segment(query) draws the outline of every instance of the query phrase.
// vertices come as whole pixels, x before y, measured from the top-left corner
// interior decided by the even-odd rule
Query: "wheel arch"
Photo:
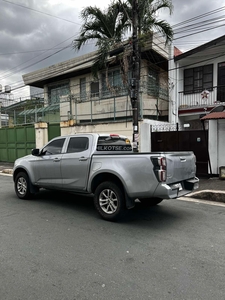
[[[38,187],[34,186],[31,182],[31,177],[27,170],[25,168],[19,167],[18,168],[14,170],[13,175],[13,181],[15,182],[17,175],[22,172],[26,174],[28,176],[29,180],[29,185],[31,192],[31,193],[35,194],[38,190]]]
[[[135,201],[129,197],[123,183],[119,177],[114,174],[106,172],[102,172],[104,173],[97,174],[92,180],[91,185],[91,192],[94,194],[97,187],[97,186],[103,182],[109,181],[114,183],[118,185],[121,189],[124,194],[126,202],[126,206],[127,208],[131,208],[135,206]]]
[[[104,173],[97,174],[92,180],[91,185],[91,191],[94,193],[98,185],[102,183],[103,182],[110,181],[118,185],[122,190],[124,193],[125,189],[124,186],[122,182],[119,177],[111,173],[104,172]]]
[[[20,167],[16,169],[15,169],[13,173],[13,180],[15,181],[17,175],[21,172],[27,173],[26,174],[29,178],[29,175],[26,169],[25,169],[21,167]]]

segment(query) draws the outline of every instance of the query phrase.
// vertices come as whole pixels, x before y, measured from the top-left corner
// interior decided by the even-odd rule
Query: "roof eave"
[[[209,42],[195,48],[179,55],[174,57],[174,61],[177,61],[192,55],[202,51],[221,42],[225,40],[225,35],[222,36]]]

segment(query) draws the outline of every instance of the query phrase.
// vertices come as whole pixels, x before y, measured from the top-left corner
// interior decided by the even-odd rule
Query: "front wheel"
[[[15,179],[15,191],[17,195],[20,199],[29,199],[31,196],[30,185],[30,181],[28,176],[25,172],[22,172],[18,173]]]
[[[164,200],[160,198],[145,198],[143,199],[139,199],[141,203],[145,206],[155,206]]]
[[[121,217],[125,210],[125,201],[124,194],[120,187],[114,183],[109,181],[108,182],[104,182],[102,183],[96,188],[94,198],[94,203],[95,207],[102,218],[109,221],[113,221]]]

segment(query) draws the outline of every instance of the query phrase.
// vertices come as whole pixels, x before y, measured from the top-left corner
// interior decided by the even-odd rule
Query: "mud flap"
[[[135,205],[135,200],[130,198],[127,194],[126,192],[125,194],[126,208],[129,209],[133,208]]]

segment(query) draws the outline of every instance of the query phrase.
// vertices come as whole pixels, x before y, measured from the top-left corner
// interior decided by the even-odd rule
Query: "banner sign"
[[[131,145],[98,145],[97,147],[97,151],[132,151],[132,149]]]

